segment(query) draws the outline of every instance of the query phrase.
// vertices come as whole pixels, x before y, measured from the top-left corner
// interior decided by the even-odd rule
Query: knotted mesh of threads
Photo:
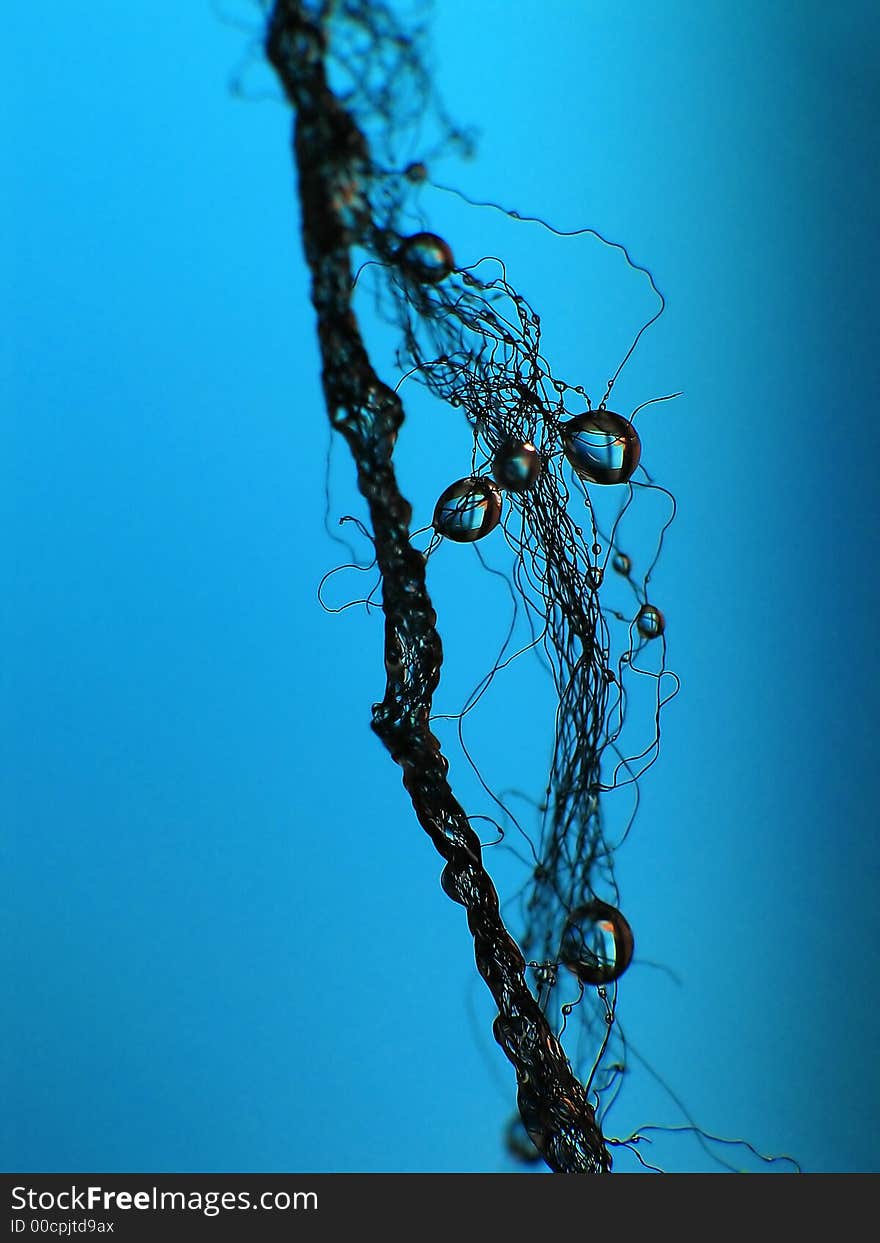
[[[295,111],[294,149],[299,181],[303,242],[310,273],[322,360],[325,401],[332,424],[346,440],[357,468],[358,486],[367,503],[382,586],[387,681],[384,699],[373,708],[373,728],[399,765],[418,820],[444,859],[443,890],[466,909],[478,969],[499,1007],[493,1034],[516,1071],[519,1109],[529,1135],[551,1169],[561,1172],[601,1173],[610,1169],[611,1159],[585,1091],[526,982],[524,957],[502,921],[496,890],[484,866],[480,841],[447,782],[448,764],[430,727],[432,699],[440,677],[442,647],[425,581],[425,558],[410,543],[411,506],[398,490],[393,461],[394,443],[404,416],[400,399],[376,374],[367,355],[352,306],[352,244],[366,242],[375,253],[389,253],[394,196],[385,199],[378,223],[368,189],[374,168],[368,141],[356,113],[372,97],[383,99],[371,79],[354,87],[344,104],[331,87],[327,69],[328,23],[347,19],[382,45],[390,12],[385,5],[309,3],[304,0],[277,0],[268,18],[266,50]],[[562,600],[577,598],[577,611],[584,616],[566,683],[578,689],[578,703],[596,704],[592,693],[595,614],[571,581],[549,584]],[[405,54],[408,41],[397,33],[394,45]],[[566,630],[562,650],[572,651],[572,636]],[[587,720],[588,737],[596,731],[595,721]],[[566,795],[564,815],[573,814]],[[589,768],[593,751],[583,750]]]

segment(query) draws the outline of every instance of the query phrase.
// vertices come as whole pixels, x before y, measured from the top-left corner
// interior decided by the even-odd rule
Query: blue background
[[[513,1102],[513,1076],[494,1043],[462,913],[438,889],[439,862],[408,808],[398,774],[368,729],[369,705],[382,694],[381,625],[355,610],[328,618],[314,600],[318,579],[343,558],[323,527],[327,432],[288,143],[290,119],[259,59],[255,10],[238,5],[245,29],[221,21],[207,3],[53,3],[3,10],[2,117],[9,175],[0,196],[4,299],[2,333],[2,751],[4,1039],[0,1165],[17,1170],[511,1170],[498,1139]],[[681,505],[654,584],[668,621],[669,660],[685,687],[664,718],[663,755],[643,784],[643,806],[618,868],[640,952],[681,977],[633,966],[621,1004],[632,1039],[704,1127],[798,1156],[808,1170],[877,1170],[880,872],[876,808],[877,295],[878,23],[869,3],[561,3],[444,0],[431,25],[436,79],[456,119],[481,129],[477,159],[440,167],[443,179],[571,228],[591,224],[627,242],[669,295],[669,312],[643,342],[619,386],[622,407],[681,388],[686,396],[642,415],[645,462]],[[565,279],[530,297],[557,329],[566,377],[598,390],[652,304],[642,279],[593,242],[557,249]],[[441,425],[416,416],[401,440],[401,469],[421,522],[467,456],[467,430],[447,412]],[[465,652],[478,675],[499,632],[491,595],[455,600],[458,563],[444,547],[435,582],[453,688]],[[500,246],[527,270],[535,235],[425,189],[423,209],[467,255]],[[516,780],[529,733],[515,669],[473,735],[487,766]],[[650,1076],[634,1070],[619,1127],[681,1118]],[[360,512],[341,444],[332,457],[332,513]],[[704,1157],[683,1141],[663,1148],[667,1169],[704,1168]]]

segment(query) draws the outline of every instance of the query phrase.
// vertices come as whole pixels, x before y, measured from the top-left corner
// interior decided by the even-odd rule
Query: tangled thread
[[[499,1007],[493,1034],[517,1072],[519,1113],[507,1131],[508,1146],[522,1161],[541,1156],[554,1171],[595,1173],[610,1170],[612,1146],[625,1145],[639,1160],[646,1133],[605,1141],[602,1124],[620,1089],[629,1050],[616,1015],[618,982],[635,953],[635,935],[620,906],[613,859],[638,806],[638,780],[658,755],[661,710],[678,689],[678,679],[665,668],[665,614],[646,592],[675,509],[674,499],[645,471],[636,417],[655,397],[625,416],[609,407],[621,371],[666,304],[649,270],[633,262],[625,247],[588,228],[564,233],[533,217],[504,212],[562,237],[591,236],[621,252],[628,265],[646,278],[657,301],[594,405],[584,387],[556,375],[543,351],[541,318],[509,280],[504,261],[492,255],[460,267],[449,241],[414,220],[413,196],[430,181],[430,160],[450,145],[467,152],[471,140],[453,125],[436,99],[418,49],[419,31],[403,34],[389,6],[367,0],[275,0],[267,19],[266,52],[296,113],[294,136],[305,254],[311,271],[328,417],[350,446],[370,523],[357,525],[375,554],[367,566],[379,574],[374,590],[361,601],[369,609],[380,595],[385,624],[386,696],[373,707],[373,727],[399,765],[417,817],[444,859],[441,887],[466,910],[478,968]],[[495,664],[455,716],[462,748],[496,807],[494,816],[468,816],[452,794],[434,725],[433,698],[443,661],[436,616],[425,586],[426,566],[443,541],[474,545],[498,532],[513,553],[509,582],[515,613],[525,615],[530,639],[510,652],[511,628]],[[557,707],[551,764],[537,831],[526,832],[506,801],[484,783],[463,741],[464,722],[499,673],[528,652],[534,653],[552,680]],[[436,500],[427,547],[417,549],[411,507],[399,490],[391,456],[404,415],[398,389],[410,380],[465,417],[471,436],[468,468]],[[517,898],[518,945],[505,926],[473,821],[491,819],[503,843],[512,824],[526,844],[527,877]],[[394,390],[379,379],[368,357],[353,308],[354,289],[372,268],[377,311],[398,333],[400,381]],[[667,507],[652,558],[639,574],[618,536],[626,513],[644,490],[660,495]],[[652,685],[652,729],[633,747],[626,726],[633,685]],[[629,818],[613,840],[606,833],[602,797],[620,787],[634,792]],[[414,162],[403,154],[429,111],[439,126],[439,139]],[[630,605],[615,608],[600,599],[610,570]],[[569,1059],[561,1045],[576,1030]],[[354,251],[365,257],[353,274]],[[473,205],[505,212],[493,202]]]

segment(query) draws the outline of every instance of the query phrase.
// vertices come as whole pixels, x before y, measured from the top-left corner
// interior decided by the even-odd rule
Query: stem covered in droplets
[[[447,780],[448,764],[430,727],[432,698],[440,676],[442,647],[425,581],[425,559],[409,542],[411,507],[398,490],[392,453],[404,414],[398,395],[379,380],[369,361],[352,307],[351,244],[369,238],[373,222],[351,218],[351,186],[369,177],[371,167],[367,139],[329,87],[325,65],[326,39],[321,16],[327,6],[311,6],[303,0],[277,0],[269,18],[265,49],[296,112],[293,144],[299,180],[304,250],[311,275],[323,369],[323,386],[330,421],[347,441],[357,469],[358,485],[368,505],[382,587],[387,682],[383,700],[374,706],[372,727],[400,767],[418,820],[445,861],[441,883],[446,894],[466,908],[477,966],[498,1005],[493,1034],[517,1072],[519,1110],[530,1136],[552,1171],[598,1173],[610,1169],[610,1157],[587,1096],[526,982],[524,957],[502,922],[496,890],[483,865],[480,843]]]

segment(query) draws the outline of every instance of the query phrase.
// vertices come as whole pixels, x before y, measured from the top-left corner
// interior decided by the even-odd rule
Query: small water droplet
[[[665,632],[665,618],[661,610],[654,605],[646,602],[641,608],[636,618],[636,625],[640,634],[647,639],[654,639],[660,637]]]
[[[629,576],[632,569],[632,563],[630,558],[626,553],[617,551],[614,555],[612,563],[614,570],[618,573],[625,576]]]
[[[505,1144],[510,1155],[520,1162],[530,1164],[536,1163],[542,1159],[541,1154],[532,1141],[521,1118],[518,1114],[512,1117],[505,1131]]]
[[[542,465],[541,455],[532,443],[510,440],[503,445],[496,455],[493,464],[492,473],[499,486],[516,493],[524,492],[532,486],[540,473]]]

